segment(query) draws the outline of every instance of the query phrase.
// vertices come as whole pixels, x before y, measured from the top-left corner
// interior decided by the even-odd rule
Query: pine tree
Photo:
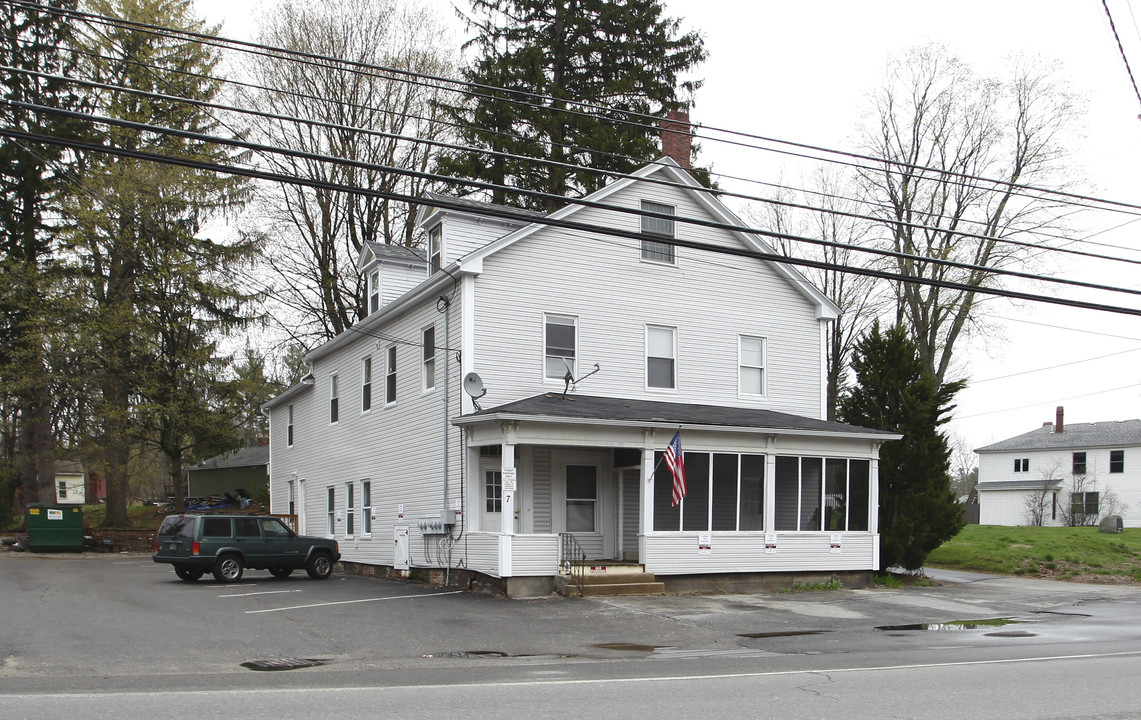
[[[442,156],[437,169],[444,174],[559,195],[586,194],[601,187],[609,179],[596,171],[629,172],[661,155],[658,124],[632,114],[663,116],[669,111],[683,109],[700,82],[678,80],[707,57],[701,37],[695,33],[680,34],[680,21],[663,16],[661,0],[471,0],[476,17],[468,20],[478,34],[468,45],[476,47],[479,56],[463,74],[466,81],[494,88],[473,88],[467,102],[447,108],[447,114],[460,125],[461,143],[477,149]],[[555,202],[514,196],[502,189],[493,191],[492,201],[539,209],[554,210]],[[543,163],[535,159],[577,165],[579,169]],[[486,150],[524,157],[520,159],[489,154]]]
[[[246,196],[245,182],[216,172],[112,155],[91,154],[81,175],[85,192],[67,206],[75,225],[71,240],[85,287],[88,313],[82,329],[98,399],[96,410],[102,425],[95,440],[103,460],[96,466],[107,477],[106,527],[127,525],[128,464],[134,442],[157,438],[175,477],[181,477],[181,454],[195,423],[213,422],[202,406],[212,395],[197,384],[214,376],[211,338],[242,321],[245,296],[236,283],[235,272],[255,248],[246,242],[224,243],[200,236],[203,223],[212,216],[239,206]],[[214,135],[223,129],[207,108],[138,94],[142,91],[208,101],[218,94],[221,82],[213,76],[219,58],[212,48],[174,36],[121,27],[109,27],[89,35],[88,72],[111,87],[96,97],[100,113],[114,118]],[[155,131],[108,125],[107,143],[116,147],[223,164],[232,160],[225,148]],[[207,30],[191,16],[189,0],[91,0],[96,12],[145,23],[202,32]]]
[[[929,553],[964,527],[963,510],[952,491],[949,471],[950,451],[946,437],[939,431],[953,408],[953,397],[964,387],[961,381],[940,385],[924,365],[915,344],[899,325],[882,334],[877,322],[858,343],[851,359],[857,385],[841,400],[841,418],[846,423],[903,434],[902,440],[886,443],[881,450],[879,466],[879,530],[881,538],[881,568],[898,565],[910,570],[920,569]]]
[[[24,139],[0,138],[0,279],[0,386],[4,387],[6,416],[14,419],[7,431],[13,435],[4,441],[8,461],[0,471],[0,510],[7,510],[16,484],[22,485],[26,502],[54,501],[51,373],[47,345],[60,316],[54,287],[59,278],[57,226],[51,218],[57,215],[59,198],[72,158],[61,148]],[[61,78],[74,69],[74,56],[69,50],[73,37],[73,27],[52,9],[74,9],[76,0],[52,0],[26,5],[5,4],[0,10],[0,63],[13,69],[0,74],[0,94],[6,102],[0,109],[0,122],[5,128],[33,134],[77,135],[76,123],[12,103],[22,103],[67,109],[81,108],[83,101]]]

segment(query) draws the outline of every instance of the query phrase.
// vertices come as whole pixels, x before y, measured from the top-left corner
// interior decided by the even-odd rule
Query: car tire
[[[293,572],[293,568],[285,567],[277,567],[275,568],[270,568],[269,571],[274,578],[281,579],[287,578]]]
[[[204,571],[200,569],[184,566],[175,566],[176,575],[183,581],[192,582],[196,581],[203,576]]]
[[[234,554],[227,554],[220,557],[215,564],[212,573],[216,581],[222,583],[230,583],[237,582],[242,576],[244,567],[240,557]]]
[[[310,578],[323,580],[328,578],[332,574],[334,562],[329,554],[323,552],[319,552],[312,555],[306,563],[306,570]]]

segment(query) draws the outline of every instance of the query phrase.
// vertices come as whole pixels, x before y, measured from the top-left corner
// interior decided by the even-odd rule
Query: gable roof
[[[269,463],[269,446],[255,446],[244,448],[208,459],[196,466],[188,469],[192,471],[264,466]]]
[[[994,453],[1008,451],[1020,451],[1062,449],[1077,449],[1093,447],[1112,447],[1141,446],[1141,420],[1130,420],[1087,423],[1066,423],[1062,433],[1053,433],[1053,425],[1045,425],[1034,430],[975,450],[976,453]]]
[[[671,158],[666,157],[644,166],[628,176],[615,181],[582,199],[586,203],[596,204],[617,193],[656,174],[665,174],[673,184],[679,185],[720,223],[740,227],[747,226],[742,220]],[[840,309],[793,267],[774,261],[770,266],[815,306],[817,318],[834,319],[839,316]],[[507,234],[457,260],[460,270],[481,271],[483,259],[545,228],[545,223],[536,222]],[[747,247],[758,252],[775,254],[775,250],[758,235],[736,230],[729,230]],[[552,220],[569,220],[576,214],[593,205],[571,203],[543,217]],[[678,217],[678,222],[684,222],[685,218]],[[484,207],[500,208],[489,204]]]
[[[413,263],[422,265],[426,263],[426,257],[423,250],[418,248],[409,248],[404,246],[365,241],[358,256],[357,263],[357,270],[362,271],[374,259],[381,261]]]
[[[665,426],[692,426],[753,429],[763,431],[794,431],[798,433],[867,438],[886,441],[902,437],[895,433],[760,409],[590,396],[546,393],[460,417],[454,421],[458,426],[488,420],[520,420],[607,421],[626,424]]]

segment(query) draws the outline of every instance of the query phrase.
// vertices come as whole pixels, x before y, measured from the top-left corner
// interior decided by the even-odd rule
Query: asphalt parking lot
[[[986,576],[936,587],[763,594],[637,597],[581,600],[508,600],[418,584],[337,573],[327,581],[314,581],[299,573],[281,581],[254,570],[236,584],[179,581],[168,565],[157,565],[144,555],[47,555],[0,553],[0,597],[4,597],[5,621],[0,628],[1,677],[126,677],[155,674],[223,674],[246,671],[244,663],[306,658],[330,667],[368,671],[460,665],[491,659],[503,662],[598,661],[656,658],[740,658],[836,652],[849,644],[888,650],[918,643],[946,645],[948,635],[888,630],[894,627],[983,619],[1014,618],[1027,623],[1004,635],[959,633],[953,643],[1000,647],[1065,640],[1050,628],[1084,627],[1084,640],[1101,634],[1123,640],[1141,640],[1141,631],[1121,616],[1140,616],[1141,590],[1131,586],[1098,586]]]

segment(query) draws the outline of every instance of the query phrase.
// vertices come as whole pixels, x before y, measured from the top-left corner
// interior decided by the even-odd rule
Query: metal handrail
[[[587,564],[586,554],[572,533],[559,533],[560,545],[559,566],[571,579],[579,590],[579,597],[583,597]]]

